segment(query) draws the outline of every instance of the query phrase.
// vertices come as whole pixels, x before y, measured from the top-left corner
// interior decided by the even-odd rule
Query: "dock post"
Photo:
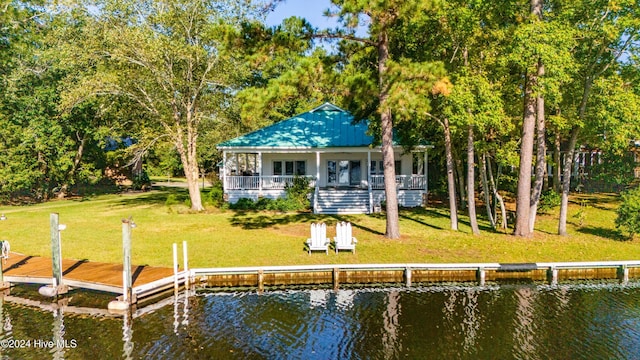
[[[477,271],[477,278],[480,286],[484,286],[485,284],[486,276],[486,272],[484,268],[480,267]]]
[[[408,266],[405,270],[405,282],[407,287],[411,287],[412,285],[412,269],[409,267]]]
[[[547,271],[547,278],[550,285],[557,285],[558,281],[558,270],[556,267],[552,266]]]
[[[173,260],[174,280],[174,291],[177,293],[179,289],[178,275],[177,277],[179,267],[178,262],[177,244],[173,242]]]
[[[133,225],[133,221],[131,217],[128,219],[123,219],[122,222],[123,253],[123,294],[125,301],[130,304],[135,302],[132,296],[132,283],[131,260],[131,234]]]
[[[333,286],[334,290],[337,290],[339,287],[339,275],[340,271],[338,267],[335,267],[333,270]]]
[[[132,228],[136,228],[136,225],[130,216],[128,219],[122,219],[123,258],[123,269],[122,273],[123,293],[122,297],[108,303],[108,310],[111,312],[120,313],[124,312],[129,311],[131,304],[137,303],[137,299],[132,292],[131,252],[131,238]]]
[[[0,259],[0,290],[4,290],[10,288],[10,283],[4,281],[3,269],[3,265],[6,260],[9,256],[9,244],[8,240],[2,240],[4,241],[0,241],[0,246],[2,249],[2,255]]]
[[[261,294],[264,292],[264,271],[263,269],[259,269],[258,272],[258,293]]]
[[[52,286],[44,286],[39,289],[39,293],[44,296],[53,297],[64,294],[68,292],[68,287],[63,284],[61,245],[61,241],[60,232],[66,228],[66,226],[59,223],[59,213],[50,213],[50,231],[52,255],[52,269],[53,275],[52,282],[53,282]]]
[[[190,274],[188,264],[187,241],[183,241],[183,259],[185,275],[185,280],[184,285],[185,283],[185,289],[188,290],[190,285]]]
[[[622,283],[624,284],[628,283],[629,277],[629,269],[627,265],[623,265],[618,268],[618,276]]]

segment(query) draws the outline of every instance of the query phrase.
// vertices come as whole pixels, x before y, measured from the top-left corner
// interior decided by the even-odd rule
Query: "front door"
[[[352,160],[329,160],[327,163],[327,173],[328,185],[341,186],[359,186],[361,181],[361,162]]]

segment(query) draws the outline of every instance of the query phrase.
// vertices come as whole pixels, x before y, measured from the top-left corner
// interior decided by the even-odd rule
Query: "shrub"
[[[295,176],[291,184],[285,185],[286,199],[292,202],[294,206],[296,207],[290,210],[302,210],[310,208],[310,200],[309,200],[312,189],[308,186],[310,185],[310,181],[307,177]],[[289,208],[289,205],[285,206]]]
[[[239,210],[254,210],[256,209],[255,202],[253,199],[247,198],[240,198],[236,203],[232,204],[229,205],[230,209]]]
[[[204,204],[211,205],[219,208],[224,205],[224,200],[222,184],[221,182],[216,182],[212,188],[208,191],[202,193],[202,200]]]
[[[310,208],[310,202],[309,198],[312,190],[309,186],[309,178],[295,176],[291,184],[287,184],[285,188],[286,194],[285,198],[279,198],[274,200],[269,198],[261,198],[257,201],[247,198],[241,198],[234,204],[229,204],[229,209],[240,210],[252,210],[257,211],[266,210],[279,211],[283,212],[305,210]]]
[[[545,213],[554,208],[560,206],[561,202],[561,195],[554,191],[555,190],[550,189],[542,194],[541,195],[538,205],[538,213]]]
[[[151,187],[151,182],[149,177],[146,171],[143,171],[139,174],[134,176],[132,182],[132,189],[135,190],[147,190]]]
[[[622,194],[622,202],[620,206],[617,210],[617,217],[615,221],[616,227],[627,232],[630,238],[636,234],[640,233],[640,187],[636,187],[636,188]]]

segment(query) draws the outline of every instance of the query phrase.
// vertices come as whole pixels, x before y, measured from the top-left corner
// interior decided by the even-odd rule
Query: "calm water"
[[[2,358],[19,359],[119,359],[123,358],[164,359],[521,359],[636,359],[640,357],[640,284],[580,284],[552,286],[536,285],[509,285],[478,287],[466,286],[374,289],[275,291],[259,295],[254,292],[220,293],[198,292],[195,296],[170,298],[165,305],[151,312],[131,318],[74,314],[52,308],[43,311],[51,303],[35,301],[29,304],[18,304],[7,297],[2,304],[1,322]],[[51,340],[67,345],[49,347]],[[8,347],[25,346],[22,350]]]

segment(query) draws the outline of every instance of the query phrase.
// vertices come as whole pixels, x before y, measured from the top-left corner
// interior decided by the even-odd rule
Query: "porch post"
[[[227,183],[226,179],[227,167],[227,152],[225,151],[223,151],[223,164],[222,168],[223,182],[223,194],[226,194],[227,190]]]
[[[259,196],[262,196],[262,189],[263,183],[262,185],[263,180],[262,167],[262,152],[258,152],[257,157],[258,157],[257,162],[258,162],[257,166],[257,170],[259,178]]]
[[[316,177],[315,186],[314,201],[313,208],[315,214],[317,211],[318,198],[319,194],[320,174],[320,152],[316,150]]]
[[[367,155],[367,182],[368,186],[369,206],[369,214],[373,213],[373,200],[372,191],[371,180],[372,182],[371,173],[371,152],[372,151],[368,150]]]
[[[424,154],[424,165],[423,163],[424,169],[424,178],[425,184],[424,182],[425,197],[428,197],[428,148],[426,148]]]

